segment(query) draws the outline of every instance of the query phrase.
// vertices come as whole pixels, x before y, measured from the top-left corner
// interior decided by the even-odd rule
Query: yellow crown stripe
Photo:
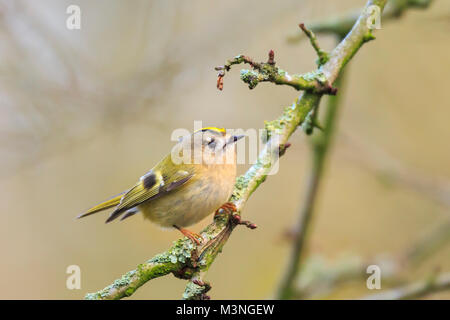
[[[211,127],[205,127],[199,130],[195,131],[195,133],[198,132],[210,131],[217,132],[223,134],[227,133],[225,132],[227,131],[223,128]]]

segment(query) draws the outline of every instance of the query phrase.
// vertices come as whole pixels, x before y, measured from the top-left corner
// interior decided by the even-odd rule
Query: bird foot
[[[198,246],[199,245],[203,242],[203,237],[200,235],[196,233],[175,225],[173,225],[173,227],[180,231],[183,235],[190,239],[192,242]]]
[[[216,210],[215,215],[216,216],[225,212],[225,213],[232,214],[237,211],[236,205],[231,202],[225,202],[220,208]]]

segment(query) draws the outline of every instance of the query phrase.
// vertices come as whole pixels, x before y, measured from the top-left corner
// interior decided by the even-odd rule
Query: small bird
[[[169,154],[144,175],[140,179],[132,188],[109,199],[93,207],[76,218],[81,218],[107,209],[115,207],[105,223],[108,223],[121,216],[121,220],[128,218],[139,212],[146,218],[160,226],[168,228],[172,227],[177,229],[194,242],[200,244],[201,236],[184,228],[194,224],[221,208],[228,210],[233,210],[233,205],[227,202],[232,192],[236,177],[236,142],[245,136],[228,135],[225,129],[213,127],[206,127],[181,138]]]

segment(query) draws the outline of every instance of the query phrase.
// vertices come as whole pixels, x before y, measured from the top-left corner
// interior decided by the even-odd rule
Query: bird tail
[[[80,214],[77,218],[77,219],[85,217],[98,212],[101,211],[117,206],[120,202],[125,192],[123,192],[119,194],[95,206],[91,208],[84,213]]]

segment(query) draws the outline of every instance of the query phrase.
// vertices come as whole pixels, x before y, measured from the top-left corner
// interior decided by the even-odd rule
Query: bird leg
[[[184,228],[174,225],[173,226],[173,227],[180,231],[183,235],[190,239],[195,244],[199,245],[202,243],[203,239],[204,238],[200,235],[194,232],[188,230]],[[200,239],[202,240],[199,240]]]

